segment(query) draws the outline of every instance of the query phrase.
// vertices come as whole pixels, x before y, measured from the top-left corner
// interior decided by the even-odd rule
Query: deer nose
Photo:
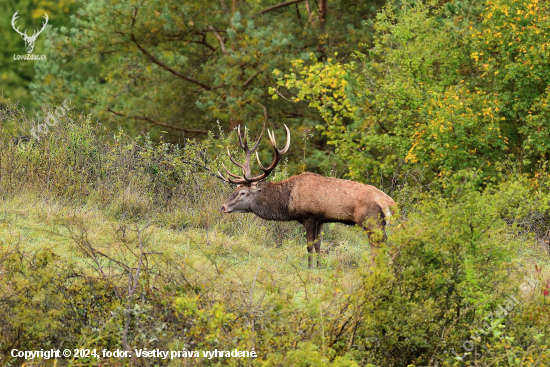
[[[225,205],[223,205],[220,207],[220,211],[223,213],[225,213],[227,209]]]

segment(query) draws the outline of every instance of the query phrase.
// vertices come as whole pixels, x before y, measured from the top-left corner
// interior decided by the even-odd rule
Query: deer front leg
[[[308,267],[312,269],[312,257],[314,249],[314,245],[316,248],[316,242],[318,223],[314,221],[305,221],[303,224],[305,228],[306,232],[307,247],[308,253]]]

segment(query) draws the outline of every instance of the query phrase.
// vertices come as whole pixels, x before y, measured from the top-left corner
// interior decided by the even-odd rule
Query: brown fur
[[[362,184],[352,181],[326,177],[312,173],[304,173],[276,183],[266,182],[239,185],[234,192],[221,207],[222,212],[228,213],[235,212],[252,212],[265,220],[290,221],[296,220],[305,227],[309,253],[308,260],[309,266],[312,267],[312,255],[314,246],[318,256],[317,265],[319,265],[320,246],[321,242],[320,237],[321,230],[324,223],[337,222],[351,225],[356,224],[361,225],[369,234],[373,258],[376,252],[378,240],[375,235],[376,230],[384,231],[386,223],[385,218],[393,213],[396,204],[388,195],[373,186]]]

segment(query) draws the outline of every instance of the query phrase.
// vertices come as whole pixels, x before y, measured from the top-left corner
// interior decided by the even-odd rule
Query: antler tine
[[[224,177],[223,176],[218,170],[217,173],[217,177],[224,181],[228,183],[231,183],[230,180]]]
[[[236,165],[242,169],[244,170],[245,169],[244,166],[235,161],[231,155],[229,149],[229,147],[226,147],[227,151],[227,153],[232,163]]]
[[[244,178],[247,182],[251,181],[248,178],[251,174],[250,164],[251,154],[256,151],[265,131],[265,120],[263,126],[262,131],[258,139],[252,148],[248,148],[248,141],[247,132],[245,129],[244,138],[244,145],[241,137],[240,128],[240,124],[238,128],[239,141],[245,153],[245,161],[242,165],[237,163],[233,159],[232,162],[237,165],[243,169],[243,174],[242,178]]]
[[[245,128],[244,141],[244,145],[243,143],[243,139],[242,139],[240,130],[240,126],[239,124],[237,128],[238,132],[238,136],[239,142],[243,150],[248,151],[248,145],[246,133],[246,129]]]
[[[223,167],[226,173],[234,178],[238,178],[243,179],[243,177],[241,176],[236,175],[231,173],[225,166],[222,162],[222,167]]]
[[[235,178],[235,180],[231,179],[226,179],[224,178],[225,181],[234,184],[238,184],[247,183],[248,179],[246,177],[248,173],[249,176],[249,168],[247,174],[247,167],[249,167],[249,164],[240,164],[236,161],[233,158],[230,153],[229,147],[226,147],[227,151],[227,153],[232,163],[239,167],[243,170],[243,176],[234,175],[227,169],[223,163],[222,164],[223,167],[227,174]],[[249,162],[249,157],[248,160]]]
[[[278,149],[276,143],[275,134],[274,136],[274,131],[270,131],[268,128],[268,132],[270,139],[272,145],[279,154],[284,154],[288,151],[290,143],[290,132],[286,124],[284,126],[287,132],[287,138],[285,146],[283,149]]]
[[[222,162],[222,166],[227,174],[235,178],[236,179],[231,179],[224,177],[218,170],[217,173],[217,177],[221,179],[226,182],[233,184],[241,184],[249,182],[244,178],[244,177],[232,174],[225,166]]]
[[[290,132],[288,127],[287,127],[285,123],[284,126],[286,130],[287,134],[287,138],[285,146],[286,147],[282,148],[284,149],[279,151],[281,155],[286,153],[288,151],[290,144]]]
[[[225,178],[227,177],[223,177],[219,171],[217,171],[217,177],[222,180],[228,183],[233,184],[243,184],[247,182],[246,180],[242,179],[234,179],[236,180]]]
[[[266,126],[265,123],[265,119],[264,121],[262,131],[258,139],[255,144],[251,150],[252,152],[256,151],[265,131]]]
[[[256,154],[257,161],[261,169],[264,171],[267,169],[265,168],[264,168],[260,160],[259,156],[257,152],[255,152]]]
[[[284,125],[287,132],[287,139],[285,147],[281,150],[277,148],[275,139],[274,132],[268,129],[268,134],[270,138],[271,143],[274,150],[275,154],[273,161],[270,166],[266,168],[262,165],[260,161],[259,156],[256,151],[256,157],[261,168],[264,173],[258,176],[249,179],[247,180],[252,182],[260,180],[266,178],[277,165],[279,162],[283,154],[284,154],[288,151],[290,143],[290,132],[287,126]]]
[[[268,134],[270,141],[272,145],[276,145],[274,143],[274,136],[272,134],[271,130],[268,129]]]

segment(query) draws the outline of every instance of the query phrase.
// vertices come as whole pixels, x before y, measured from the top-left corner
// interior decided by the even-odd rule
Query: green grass
[[[198,282],[211,284],[213,292],[221,297],[224,289],[235,288],[249,289],[256,278],[255,293],[260,294],[277,283],[277,292],[290,293],[294,301],[301,303],[306,293],[312,298],[327,287],[337,288],[346,293],[358,284],[357,265],[369,251],[367,236],[357,229],[341,225],[328,226],[324,234],[329,239],[323,243],[322,266],[311,270],[307,266],[307,251],[301,225],[292,223],[269,223],[245,214],[224,215],[219,217],[212,229],[191,227],[177,229],[177,223],[170,223],[170,219],[185,217],[184,213],[175,212],[159,216],[158,220],[151,223],[143,232],[144,251],[156,253],[147,256],[153,264],[160,257],[167,257],[176,262]],[[85,268],[90,260],[83,256],[73,237],[84,234],[95,249],[118,260],[136,262],[136,256],[127,256],[136,251],[137,242],[135,229],[145,226],[146,222],[124,223],[105,215],[104,211],[97,209],[67,207],[50,201],[41,200],[31,195],[23,195],[0,202],[0,249],[7,250],[16,244],[24,245],[25,251],[34,252],[44,249],[51,249],[62,258],[80,264]],[[277,241],[265,235],[269,226],[288,227],[297,235]],[[216,228],[235,228],[236,235],[228,235]],[[122,236],[122,227],[126,234]]]

